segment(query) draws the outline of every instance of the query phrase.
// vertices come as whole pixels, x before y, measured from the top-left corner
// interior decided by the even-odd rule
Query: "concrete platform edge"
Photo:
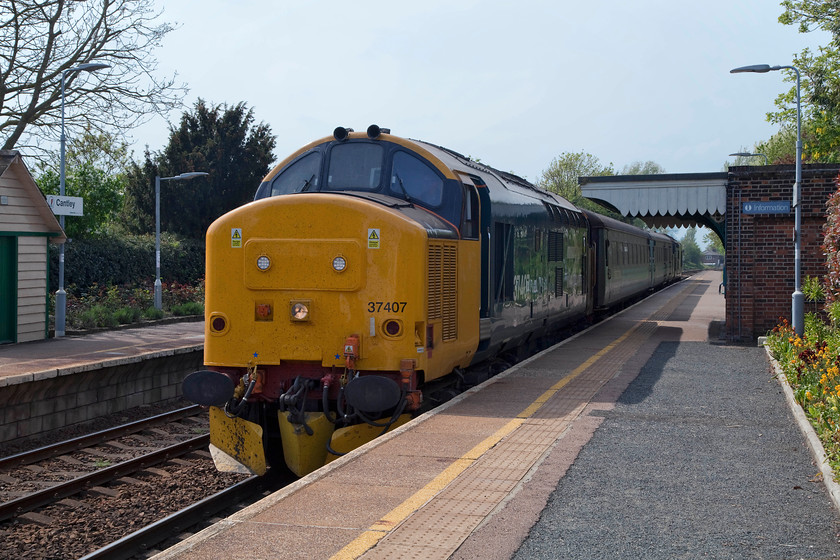
[[[834,479],[834,472],[829,464],[821,441],[806,416],[802,408],[796,401],[791,387],[779,364],[771,354],[769,347],[765,346],[765,350],[774,372],[790,409],[801,432],[805,437],[815,462],[819,468],[823,478],[823,482],[835,508],[840,512],[840,485]]]
[[[203,344],[152,352],[123,358],[118,358],[57,369],[53,368],[36,372],[0,377],[0,387],[10,386],[77,374],[104,368],[123,365],[131,363],[137,363],[142,361],[171,356],[203,350]]]

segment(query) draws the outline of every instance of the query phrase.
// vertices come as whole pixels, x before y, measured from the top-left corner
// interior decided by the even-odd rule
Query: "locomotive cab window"
[[[390,185],[391,193],[401,198],[408,198],[412,201],[419,202],[426,206],[437,207],[441,205],[443,197],[443,180],[436,171],[419,159],[405,152],[399,151],[394,154]]]
[[[464,185],[466,192],[466,196],[464,197],[462,218],[461,229],[462,237],[466,239],[478,239],[479,235],[479,206],[478,195],[474,186],[468,185]]]
[[[318,191],[318,185],[320,172],[321,156],[320,152],[312,152],[303,156],[288,166],[272,181],[270,196],[275,196],[299,192],[314,191]]]
[[[331,150],[327,183],[327,190],[376,191],[380,186],[381,172],[383,163],[384,151],[381,145],[370,143],[353,142],[334,145]]]

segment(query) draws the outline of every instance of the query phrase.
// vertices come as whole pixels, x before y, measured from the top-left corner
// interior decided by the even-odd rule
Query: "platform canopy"
[[[725,230],[724,219],[726,208],[726,190],[728,172],[709,173],[578,177],[583,196],[628,217],[638,217],[650,227],[706,226],[713,230],[723,239]]]

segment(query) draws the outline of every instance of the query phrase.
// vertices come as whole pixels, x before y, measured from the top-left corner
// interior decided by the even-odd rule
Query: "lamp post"
[[[767,166],[769,162],[767,155],[761,153],[739,152],[729,154],[729,156],[740,157],[756,157],[760,156],[764,158],[765,164]]]
[[[155,212],[156,216],[155,221],[155,250],[156,272],[156,279],[154,285],[154,305],[156,309],[162,310],[162,286],[160,276],[160,264],[161,260],[160,245],[160,185],[161,181],[179,180],[189,180],[197,177],[210,175],[206,172],[189,172],[171,177],[164,177],[156,176],[155,181]]]
[[[793,190],[793,204],[795,211],[795,227],[794,231],[795,245],[795,287],[792,297],[792,322],[795,333],[801,337],[804,333],[804,295],[801,290],[801,197],[800,199],[802,156],[801,125],[800,70],[793,66],[771,66],[764,64],[740,67],[733,69],[729,73],[742,73],[746,72],[763,73],[785,69],[793,70],[796,74],[796,121],[797,131],[795,165],[795,182]]]
[[[102,63],[86,63],[62,71],[60,88],[61,100],[61,122],[60,145],[60,196],[65,196],[65,147],[66,143],[65,130],[65,78],[68,73],[81,71],[90,72],[110,67],[110,65]],[[59,245],[59,285],[55,300],[55,337],[61,337],[65,335],[66,327],[66,293],[64,289],[64,243]],[[61,228],[64,229],[65,218],[63,214],[59,218]]]

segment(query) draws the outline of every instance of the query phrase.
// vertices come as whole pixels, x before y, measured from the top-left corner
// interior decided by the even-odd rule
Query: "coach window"
[[[327,185],[327,190],[373,191],[379,189],[384,152],[383,147],[378,144],[359,142],[335,144],[331,149]]]
[[[394,154],[390,186],[391,193],[401,198],[407,198],[411,200],[420,202],[427,206],[436,207],[441,206],[443,194],[443,180],[436,171],[422,161],[405,152],[399,151]]]
[[[298,159],[285,168],[271,183],[271,196],[318,190],[321,158],[320,152],[311,152]]]

